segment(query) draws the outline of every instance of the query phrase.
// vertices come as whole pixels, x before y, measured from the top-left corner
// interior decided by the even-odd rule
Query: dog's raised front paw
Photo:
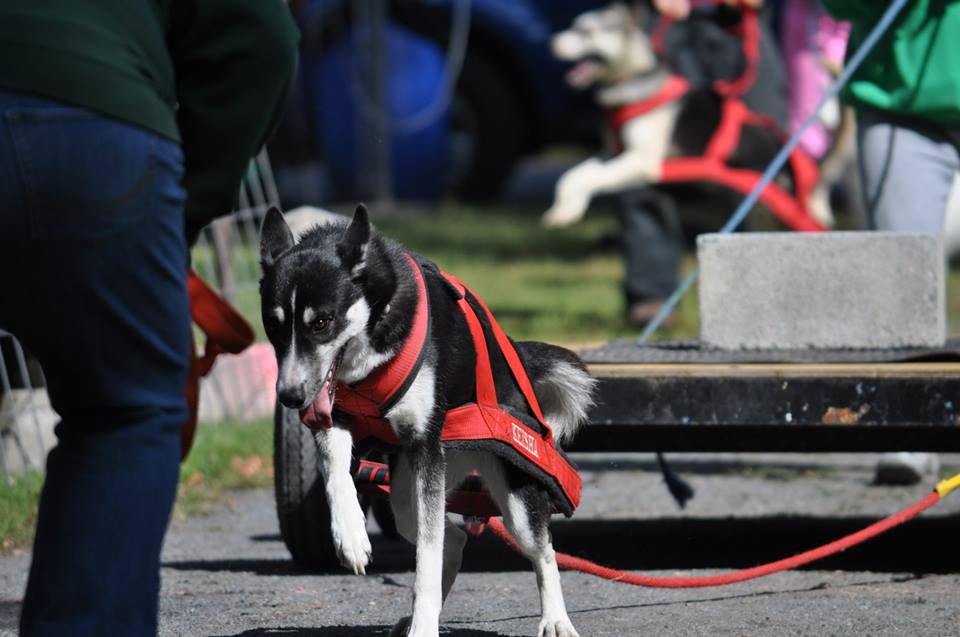
[[[357,504],[338,514],[332,512],[331,533],[335,549],[342,565],[356,574],[365,575],[365,567],[369,564],[372,553],[372,549],[366,529],[366,518],[360,506]]]
[[[582,219],[587,209],[583,206],[559,205],[554,205],[543,215],[542,220],[543,225],[548,228],[561,228],[572,224]]]
[[[568,618],[565,617],[559,620],[547,619],[542,619],[539,626],[538,637],[579,637],[579,635]]]

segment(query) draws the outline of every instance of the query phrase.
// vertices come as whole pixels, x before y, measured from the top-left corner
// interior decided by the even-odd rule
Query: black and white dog
[[[320,225],[296,240],[280,212],[272,208],[263,222],[261,234],[262,279],[261,284],[262,315],[267,335],[275,349],[279,366],[278,399],[287,408],[313,412],[329,426],[316,430],[321,468],[330,509],[332,538],[343,566],[362,575],[372,552],[351,471],[352,441],[349,422],[342,422],[336,410],[335,381],[355,385],[394,357],[411,331],[418,292],[404,249],[372,230],[365,207],[359,206],[352,220]],[[468,327],[447,282],[433,264],[420,259],[429,298],[431,328],[421,367],[403,397],[384,414],[400,443],[391,467],[391,505],[400,535],[416,544],[416,569],[412,617],[403,618],[394,628],[393,635],[437,636],[440,610],[459,569],[467,534],[446,517],[445,494],[477,470],[510,531],[536,570],[542,605],[540,636],[570,637],[578,635],[567,615],[548,527],[552,509],[550,497],[540,482],[492,453],[446,448],[439,435],[449,409],[474,401],[476,356]],[[518,342],[514,344],[524,364],[546,419],[558,441],[568,441],[586,418],[594,383],[575,353],[540,342]],[[504,363],[491,357],[498,399],[504,409],[526,410],[526,404]]]

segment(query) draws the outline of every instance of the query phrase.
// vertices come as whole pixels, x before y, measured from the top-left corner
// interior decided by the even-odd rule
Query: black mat
[[[675,340],[638,344],[635,339],[621,339],[598,347],[581,350],[579,354],[586,363],[628,363],[651,364],[690,363],[869,363],[916,362],[960,362],[960,339],[949,339],[942,348],[929,348],[790,350],[725,350],[709,348],[696,340]]]

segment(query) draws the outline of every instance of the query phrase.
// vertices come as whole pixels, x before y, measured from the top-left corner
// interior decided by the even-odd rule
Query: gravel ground
[[[622,568],[658,574],[706,574],[776,559],[839,537],[922,497],[931,487],[871,487],[873,455],[737,455],[673,454],[674,467],[697,489],[697,497],[681,512],[669,498],[651,456],[580,456],[586,485],[583,504],[573,519],[555,521],[555,547]],[[960,496],[955,495],[913,522],[883,538],[802,571],[785,573],[729,587],[683,591],[634,588],[568,572],[562,576],[570,617],[582,635],[960,635],[960,553],[950,543],[960,531]],[[237,492],[209,515],[172,523],[165,547],[160,622],[161,636],[311,636],[348,637],[387,634],[392,623],[409,611],[413,561],[412,547],[382,538],[371,522],[375,561],[365,578],[339,572],[308,574],[293,565],[279,537],[271,491]],[[539,610],[534,578],[526,564],[493,538],[485,536],[468,544],[462,572],[441,617],[442,634],[464,637],[535,634]],[[14,635],[29,555],[23,554],[0,558],[0,636]],[[960,470],[960,455],[944,455],[944,472]]]

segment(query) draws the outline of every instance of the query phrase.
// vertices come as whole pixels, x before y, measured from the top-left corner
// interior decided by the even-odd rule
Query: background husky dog
[[[331,512],[332,539],[343,566],[363,574],[372,552],[351,472],[352,437],[347,424],[334,414],[336,379],[354,385],[397,354],[411,328],[417,300],[416,283],[403,248],[373,232],[365,207],[359,206],[349,226],[345,220],[316,227],[297,241],[277,209],[267,213],[261,232],[262,281],[261,290],[263,322],[278,359],[278,398],[285,407],[310,413],[329,426],[316,431],[322,473]],[[542,484],[491,453],[445,449],[440,439],[441,426],[449,408],[475,401],[475,355],[467,324],[447,283],[434,264],[420,260],[429,294],[431,329],[423,364],[405,395],[385,414],[401,445],[391,467],[391,505],[400,535],[417,545],[413,615],[398,622],[393,634],[438,635],[440,609],[459,570],[466,534],[446,517],[445,494],[473,470],[478,470],[506,525],[536,569],[542,608],[539,636],[577,636],[565,608],[548,527],[553,504]],[[546,419],[558,441],[568,441],[585,419],[594,383],[575,354],[562,348],[538,342],[515,343]],[[500,356],[491,356],[499,403],[506,409],[526,413],[527,405]]]
[[[703,153],[720,120],[722,97],[708,84],[701,86],[694,85],[683,97],[660,106],[625,123],[619,136],[623,151],[607,160],[591,158],[571,168],[558,180],[553,204],[543,217],[543,223],[553,228],[577,222],[585,213],[592,198],[596,195],[619,192],[659,181],[664,158],[698,156]],[[584,13],[576,18],[570,29],[557,33],[551,43],[554,55],[559,59],[575,63],[567,75],[567,82],[577,90],[597,86],[596,97],[601,107],[612,108],[647,99],[657,94],[671,76],[672,68],[654,52],[650,37],[642,28],[648,12],[616,2],[608,7]],[[781,143],[773,132],[756,127],[744,127],[737,148],[728,163],[732,166],[762,170],[778,151]],[[693,17],[673,27],[689,29],[685,41],[698,50],[696,54],[709,73],[727,64],[729,51],[715,45],[716,27]],[[811,195],[811,215],[828,228],[833,222],[825,187],[818,187]]]

